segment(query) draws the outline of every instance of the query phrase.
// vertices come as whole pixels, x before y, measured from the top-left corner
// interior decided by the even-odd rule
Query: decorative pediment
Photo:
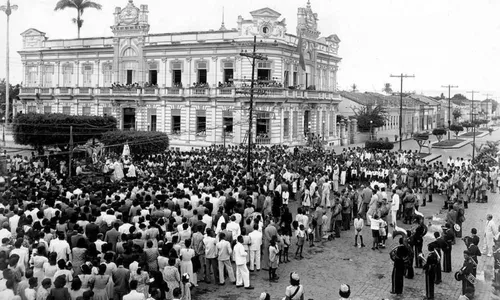
[[[43,42],[48,38],[45,37],[46,33],[45,33],[33,28],[31,28],[20,34],[23,38],[23,47],[26,48],[39,48],[43,46]]]
[[[251,16],[255,18],[267,18],[275,20],[281,16],[281,14],[274,10],[267,7],[265,8],[264,8],[250,12]]]
[[[24,37],[27,36],[44,36],[47,34],[45,33],[33,28],[30,28],[20,34],[20,35]]]

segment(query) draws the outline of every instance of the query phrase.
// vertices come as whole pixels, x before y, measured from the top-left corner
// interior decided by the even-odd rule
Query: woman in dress
[[[43,265],[44,278],[48,278],[53,279],[54,275],[58,269],[57,262],[57,253],[53,252],[54,253],[50,253],[49,258],[47,263],[46,261]]]
[[[98,274],[96,275],[92,275],[93,277],[93,291],[94,293],[93,300],[109,300],[109,298],[107,290],[108,284],[110,280],[110,276],[105,274],[106,270],[106,265],[104,264],[100,264],[98,270]]]
[[[148,240],[146,244],[147,249],[144,249],[144,251],[145,257],[149,272],[156,271],[158,271],[158,259],[159,255],[158,248],[154,247],[154,243],[152,240]]]
[[[168,257],[169,252],[173,245],[170,243],[168,243],[162,247],[161,250],[161,255],[157,257],[158,270],[161,271],[167,266],[168,266],[168,262],[169,258]]]
[[[69,293],[68,288],[65,287],[66,283],[66,280],[64,275],[60,275],[62,276],[57,277],[54,282],[54,288],[51,289],[49,293],[48,299],[63,300],[71,300],[71,297]]]
[[[198,286],[197,285],[196,273],[193,272],[193,266],[192,259],[195,255],[195,251],[194,250],[190,248],[191,244],[191,239],[187,239],[186,241],[185,239],[185,248],[181,249],[180,252],[181,263],[180,264],[180,273],[183,274],[187,273],[189,275],[190,281],[194,286]]]
[[[137,291],[138,293],[142,293],[144,294],[146,299],[148,298],[149,292],[149,286],[148,288],[149,282],[149,277],[148,273],[143,271],[141,267],[140,267],[135,271],[131,271],[130,277],[130,281],[135,280],[138,282]]]
[[[105,275],[109,275],[110,276],[108,288],[108,295],[111,300],[114,296],[114,285],[112,277],[112,273],[117,269],[117,266],[113,261],[114,256],[112,252],[108,252],[104,254],[104,259],[106,267]]]
[[[44,278],[44,271],[43,267],[46,262],[47,264],[49,260],[46,256],[46,250],[45,246],[39,246],[36,251],[31,258],[30,264],[33,266],[33,277],[37,278],[39,283],[41,283]]]
[[[77,277],[72,281],[70,290],[69,291],[71,298],[71,300],[75,300],[79,297],[83,296],[83,294],[84,290],[80,287],[82,287],[82,283],[80,279]]]
[[[93,282],[93,276],[91,275],[92,269],[92,265],[88,262],[84,263],[86,264],[81,265],[81,274],[78,275],[78,278],[81,280],[82,284],[82,288],[84,291],[89,290],[91,289]]]
[[[180,274],[178,270],[175,266],[176,261],[174,258],[170,258],[168,263],[169,265],[164,268],[163,273],[163,280],[167,283],[169,290],[166,294],[166,299],[171,300],[173,299],[173,290],[176,288],[180,288]]]

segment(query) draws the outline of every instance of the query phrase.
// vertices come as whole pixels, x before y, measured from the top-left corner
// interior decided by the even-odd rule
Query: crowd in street
[[[447,164],[438,162],[428,163],[415,152],[370,151],[360,148],[348,148],[339,153],[274,146],[270,148],[255,148],[252,152],[253,163],[248,174],[243,158],[247,156],[245,148],[213,146],[188,152],[171,151],[156,155],[110,156],[103,168],[104,176],[87,176],[83,164],[71,164],[77,167],[70,179],[67,164],[47,157],[7,157],[10,180],[1,189],[0,222],[0,299],[46,300],[107,299],[125,300],[146,299],[191,299],[191,291],[201,284],[233,285],[237,288],[254,289],[249,274],[255,272],[273,282],[279,282],[282,276],[291,284],[283,291],[288,300],[303,299],[306,291],[297,272],[280,276],[279,265],[303,259],[303,249],[328,240],[343,239],[342,231],[355,230],[354,246],[362,248],[370,239],[372,251],[385,248],[387,237],[401,235],[399,246],[387,252],[394,263],[392,293],[402,294],[404,277],[413,278],[413,266],[425,268],[427,297],[433,299],[433,285],[441,281],[440,271],[451,272],[451,249],[456,237],[461,238],[466,209],[471,202],[487,202],[486,190],[496,191],[498,187],[498,169],[478,170],[467,160],[450,158]],[[436,193],[444,195],[443,209],[448,210],[443,233],[435,232],[436,241],[429,243],[427,259],[423,257],[423,241],[428,229],[418,208],[427,204]],[[479,239],[476,229],[465,240],[468,246],[463,267],[457,274],[464,286],[462,294],[470,297],[475,287],[470,277],[475,271],[472,261],[477,262]],[[485,256],[497,255],[494,242],[498,237],[498,230],[491,217],[484,231]],[[342,299],[349,299],[351,287],[343,283],[338,292]],[[412,229],[405,230],[398,226],[397,220],[408,225]],[[270,299],[270,295],[264,291],[259,298]],[[290,209],[291,203],[299,207],[295,212]]]

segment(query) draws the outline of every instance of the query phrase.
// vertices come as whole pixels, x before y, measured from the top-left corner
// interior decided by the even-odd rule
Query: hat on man
[[[348,284],[342,284],[340,287],[339,292],[339,296],[343,298],[348,298],[350,295],[351,294],[350,287]]]
[[[459,232],[461,227],[460,226],[459,224],[455,224],[454,227],[453,227],[456,232]]]

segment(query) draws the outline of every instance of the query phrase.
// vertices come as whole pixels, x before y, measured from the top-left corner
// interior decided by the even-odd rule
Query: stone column
[[[340,126],[340,135],[341,145],[344,146],[347,144],[346,127],[346,125],[344,121],[341,121]]]
[[[352,119],[351,122],[351,139],[351,143],[354,144],[357,142],[357,138],[356,138],[358,130],[357,119]]]
[[[351,141],[351,135],[352,131],[351,124],[351,120],[349,119],[347,119],[346,124],[346,135],[347,143],[345,144],[349,144],[353,143]]]

